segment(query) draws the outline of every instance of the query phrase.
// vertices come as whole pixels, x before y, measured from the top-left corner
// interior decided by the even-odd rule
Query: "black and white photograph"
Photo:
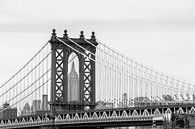
[[[0,0],[0,129],[195,129],[195,1],[191,0],[55,0]]]

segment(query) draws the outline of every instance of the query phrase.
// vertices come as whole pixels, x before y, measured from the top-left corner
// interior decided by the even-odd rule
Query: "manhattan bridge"
[[[195,110],[195,86],[188,82],[163,73],[127,57],[98,40],[93,31],[90,38],[85,38],[83,30],[77,38],[70,38],[66,29],[62,37],[58,37],[54,28],[50,40],[44,44],[42,48],[18,71],[2,85],[0,85],[0,128],[4,129],[8,128],[19,129],[54,129],[75,128],[98,129],[119,127],[146,126],[150,126],[154,128],[161,126],[168,129],[177,128],[187,128],[193,125],[192,119],[194,118]]]

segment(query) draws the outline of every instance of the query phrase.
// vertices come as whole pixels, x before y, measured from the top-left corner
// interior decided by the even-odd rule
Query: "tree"
[[[162,96],[164,101],[174,101],[174,99],[169,95],[164,95]]]
[[[150,99],[147,97],[136,97],[135,96],[134,101],[135,106],[141,106],[145,105],[150,102]]]

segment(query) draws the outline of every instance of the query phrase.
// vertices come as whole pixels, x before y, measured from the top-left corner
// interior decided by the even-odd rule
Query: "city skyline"
[[[68,128],[122,129],[149,128],[191,128],[195,127],[195,121],[194,117],[195,111],[195,54],[194,50],[195,46],[195,1],[191,0],[165,0],[161,1],[155,0],[85,0],[61,0],[57,1],[49,0],[0,0],[0,49],[0,128]]]

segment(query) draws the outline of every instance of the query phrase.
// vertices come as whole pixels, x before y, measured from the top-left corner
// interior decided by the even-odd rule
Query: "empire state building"
[[[75,70],[75,65],[73,61],[71,71],[68,76],[68,102],[78,102],[80,99],[79,84],[79,78],[77,72]]]

